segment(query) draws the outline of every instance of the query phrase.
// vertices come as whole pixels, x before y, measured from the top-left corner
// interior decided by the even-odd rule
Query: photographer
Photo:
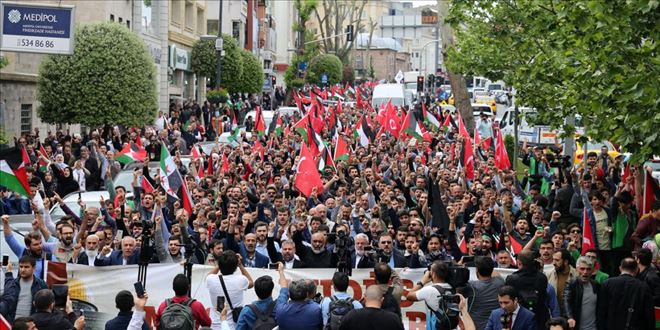
[[[436,260],[431,266],[430,270],[426,271],[421,281],[416,284],[405,298],[410,301],[424,301],[427,307],[431,312],[431,319],[427,321],[427,329],[454,329],[458,324],[458,311],[457,302],[454,303],[455,296],[452,292],[453,288],[447,281],[449,274],[449,268],[447,264]],[[424,286],[430,282],[434,284],[430,286]]]

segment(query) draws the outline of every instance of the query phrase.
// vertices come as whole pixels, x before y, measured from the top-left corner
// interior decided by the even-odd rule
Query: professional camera
[[[329,241],[334,243],[334,252],[337,256],[338,260],[337,266],[337,270],[350,276],[352,273],[350,248],[354,243],[353,239],[346,234],[342,229],[335,234],[329,234]]]
[[[141,234],[142,240],[142,244],[140,248],[139,262],[146,265],[150,262],[153,256],[154,246],[154,241],[153,237],[154,231],[154,224],[150,221],[142,220],[142,226],[143,230]]]
[[[458,305],[460,302],[460,298],[457,294],[453,294],[451,291],[445,290],[447,291],[442,292],[439,299],[438,310],[434,311],[437,321],[436,325],[436,329],[440,329],[445,330],[454,329],[458,326],[460,311]]]

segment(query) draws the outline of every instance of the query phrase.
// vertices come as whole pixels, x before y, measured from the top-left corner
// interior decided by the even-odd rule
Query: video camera
[[[390,255],[387,255],[382,249],[373,247],[369,245],[363,248],[365,253],[365,256],[369,258],[373,258],[375,263],[380,262],[388,263],[390,259]]]
[[[154,224],[150,221],[142,220],[142,231],[141,235],[142,241],[142,246],[140,247],[139,264],[148,264],[151,260],[153,256],[154,244],[153,233],[154,235]]]
[[[559,168],[572,168],[571,157],[570,155],[565,155],[558,158],[553,154],[546,154],[545,156],[548,161],[548,163],[550,167]]]

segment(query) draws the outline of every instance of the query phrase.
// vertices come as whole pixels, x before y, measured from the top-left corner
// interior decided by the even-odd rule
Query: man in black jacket
[[[73,325],[65,316],[63,312],[53,311],[54,307],[54,295],[52,291],[48,289],[42,289],[35,294],[33,300],[37,312],[31,315],[31,317],[34,321],[34,323],[38,329],[47,330],[51,329],[54,330],[82,330],[85,326],[85,320],[84,316],[78,317]],[[67,302],[66,311],[70,317],[73,313],[71,302]]]
[[[301,229],[303,225],[300,225],[301,228],[294,228],[293,239],[297,254],[303,262],[306,268],[336,268],[338,259],[336,254],[329,251],[326,247],[327,240],[325,234],[321,232],[313,233],[311,239],[311,248],[303,244],[303,237]]]
[[[651,293],[647,284],[633,276],[637,270],[637,262],[631,258],[626,258],[622,260],[619,268],[621,275],[607,280],[603,283],[598,300],[597,308],[598,314],[599,329],[609,330],[628,329],[655,329],[654,310]]]
[[[506,279],[506,284],[514,287],[518,293],[520,303],[535,314],[535,318],[539,329],[545,328],[545,324],[550,317],[549,308],[547,305],[547,289],[548,283],[547,278],[540,270],[540,263],[534,257],[534,252],[527,250],[519,252],[517,262],[519,270],[510,275]]]
[[[651,293],[653,297],[653,302],[655,307],[660,307],[660,278],[658,275],[658,270],[655,266],[651,264],[652,260],[652,253],[648,248],[643,248],[638,251],[636,256],[636,260],[638,263],[638,273],[637,278],[643,281],[648,285],[651,290]]]
[[[583,256],[577,260],[576,267],[578,273],[578,277],[568,282],[564,288],[563,301],[565,311],[569,326],[575,329],[596,329],[598,323],[596,309],[600,285],[591,278],[594,267],[592,259]]]

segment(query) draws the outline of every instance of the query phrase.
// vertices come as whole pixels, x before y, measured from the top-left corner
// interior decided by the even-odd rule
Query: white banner
[[[138,266],[130,266],[92,267],[68,264],[67,268],[70,297],[81,300],[94,305],[102,312],[107,313],[103,318],[114,317],[117,312],[114,301],[117,293],[121,290],[127,290],[134,293],[133,285],[137,280]],[[183,267],[178,264],[153,264],[148,267],[146,287],[149,297],[147,312],[147,321],[151,323],[157,307],[163,300],[173,297],[172,280],[175,275],[183,272]],[[332,277],[334,273],[334,269],[293,269],[284,271],[288,280],[313,279],[318,285],[318,291],[324,296],[332,295]],[[401,302],[404,326],[408,329],[425,329],[426,323],[426,309],[423,302],[408,302],[404,297]],[[210,266],[195,265],[193,269],[191,297],[201,302],[210,311],[212,304],[206,287],[205,280],[211,268]],[[353,298],[357,300],[361,299],[366,288],[374,283],[371,269],[359,269],[353,271],[350,281],[349,293],[353,293]],[[424,269],[399,269],[399,273],[404,285],[404,296],[422,277]],[[249,272],[254,280],[263,275],[270,275],[276,284],[272,294],[276,298],[279,292],[278,280],[279,276],[275,270],[250,268]],[[245,292],[244,302],[249,303],[258,299],[253,289]],[[495,270],[503,276],[510,274],[514,270],[502,269]],[[477,279],[473,268],[471,268],[471,279]]]

